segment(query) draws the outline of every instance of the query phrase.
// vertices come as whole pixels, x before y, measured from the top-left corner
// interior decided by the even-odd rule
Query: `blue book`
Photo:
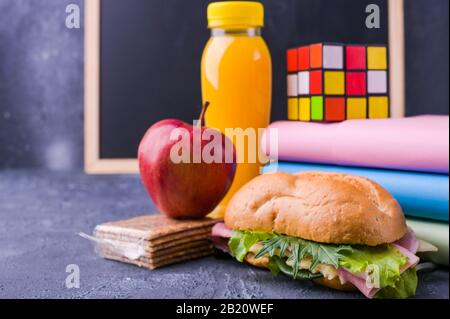
[[[362,176],[370,179],[376,182],[385,188],[395,197],[402,207],[406,215],[444,221],[449,221],[449,176],[440,174],[424,173],[390,170],[361,168],[327,165],[307,164],[288,162],[279,162],[266,165],[263,169],[263,173],[278,171],[286,172],[290,173],[312,171],[318,171],[342,173]]]

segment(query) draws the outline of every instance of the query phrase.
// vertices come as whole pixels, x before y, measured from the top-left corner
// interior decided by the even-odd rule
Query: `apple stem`
[[[210,104],[209,100],[208,102],[207,100],[202,107],[202,108],[197,125],[200,127],[205,126],[205,115],[208,108]]]

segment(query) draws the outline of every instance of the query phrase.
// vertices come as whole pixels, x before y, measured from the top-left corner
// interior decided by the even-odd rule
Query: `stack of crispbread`
[[[125,262],[152,269],[213,254],[213,246],[209,238],[212,226],[218,221],[212,219],[190,220],[175,220],[158,214],[136,217],[131,219],[107,223],[99,225],[95,228],[94,235],[98,243],[97,247],[97,251],[101,257],[108,259]]]

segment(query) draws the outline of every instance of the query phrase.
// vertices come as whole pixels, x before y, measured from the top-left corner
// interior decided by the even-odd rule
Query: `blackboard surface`
[[[206,27],[206,9],[209,1],[163,0],[102,0],[101,17],[101,139],[100,144],[101,158],[134,158],[141,138],[149,126],[158,121],[167,118],[177,118],[190,122],[199,114],[201,100],[200,73],[200,62],[204,46],[209,37],[209,32]],[[272,120],[286,119],[285,48],[317,42],[368,43],[387,44],[387,0],[271,0],[262,2],[266,7],[266,26],[262,33],[269,46],[273,61],[273,97]],[[378,4],[381,10],[381,29],[367,29],[365,25],[366,13],[366,6],[373,3]]]
[[[27,1],[1,0],[0,5],[0,104],[0,169],[25,167],[76,170],[83,168],[83,36],[85,25],[80,29],[67,29],[63,23],[65,5],[69,2],[58,0]],[[429,114],[449,114],[449,0],[405,0],[406,73],[406,115]],[[269,37],[270,45],[292,45],[301,40],[291,36],[292,30],[288,29],[294,11],[302,7],[303,0],[290,1],[271,0],[265,2],[268,7],[268,25],[264,32],[265,38]],[[181,1],[190,3],[190,10],[198,10],[198,20],[192,19],[190,32],[197,28],[205,38],[198,37],[193,43],[199,45],[208,38],[208,33],[205,29],[204,14],[202,6],[206,7],[206,1],[194,0]],[[274,96],[273,119],[284,116],[284,98],[282,94],[285,83],[275,83],[274,91],[279,97]],[[278,82],[282,76],[284,55],[279,49],[271,48],[274,62],[274,77]],[[189,93],[200,96],[198,73],[194,73],[191,82],[198,87]],[[136,124],[131,121],[121,127],[123,132],[137,128]],[[123,2],[133,5],[135,1],[102,0],[108,4]],[[79,4],[82,13],[84,9],[84,0],[71,0],[70,3]],[[198,60],[193,60],[191,70],[197,72]],[[126,26],[134,21],[111,21]],[[196,98],[194,108],[199,108]],[[65,155],[62,160],[61,149]],[[186,11],[187,6],[180,6]]]

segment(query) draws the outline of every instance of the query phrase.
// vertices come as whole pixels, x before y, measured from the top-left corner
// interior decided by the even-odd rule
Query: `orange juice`
[[[214,3],[209,6],[208,11],[209,26],[212,31],[212,35],[204,51],[201,68],[203,102],[207,101],[211,103],[206,113],[206,126],[213,128],[217,128],[235,142],[235,138],[226,131],[227,128],[255,129],[255,131],[267,127],[270,119],[271,101],[271,58],[266,43],[260,35],[260,29],[263,24],[263,8],[261,4],[254,2],[243,2],[235,1]],[[261,164],[258,160],[252,161],[249,151],[248,139],[244,145],[235,143],[238,160],[246,162],[238,164],[234,181],[228,193],[222,202],[213,213],[213,217],[223,217],[224,210],[231,196],[244,184],[258,175]],[[259,152],[259,136],[257,136],[256,148]]]

